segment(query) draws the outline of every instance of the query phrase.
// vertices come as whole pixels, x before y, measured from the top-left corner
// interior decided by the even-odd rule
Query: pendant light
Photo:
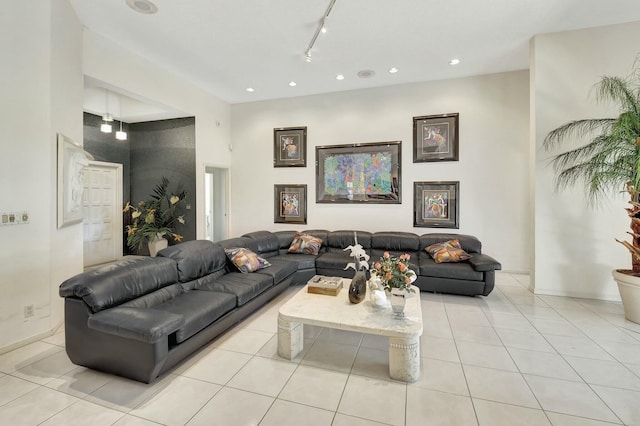
[[[103,122],[100,127],[101,132],[107,133],[111,133],[112,131],[112,127],[111,123],[113,122],[113,117],[109,112],[108,93],[108,92],[105,88],[105,114],[103,114],[102,118]]]
[[[127,140],[127,134],[126,132],[122,130],[122,122],[120,119],[120,130],[115,132],[115,138],[122,141]]]

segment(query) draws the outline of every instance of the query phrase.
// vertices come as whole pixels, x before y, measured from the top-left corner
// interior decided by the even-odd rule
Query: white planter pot
[[[155,238],[155,239],[149,241],[148,244],[149,252],[151,257],[155,257],[158,251],[159,251],[167,247],[168,247],[168,240],[164,239],[159,233],[160,236]]]
[[[640,277],[625,274],[615,269],[612,274],[618,285],[619,291],[623,304],[625,316],[629,321],[640,324]]]

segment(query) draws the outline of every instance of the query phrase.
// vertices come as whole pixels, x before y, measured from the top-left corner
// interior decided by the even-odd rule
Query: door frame
[[[100,161],[90,160],[87,167],[95,166],[100,167],[114,169],[116,178],[115,177],[114,190],[115,194],[114,211],[114,224],[113,228],[115,234],[113,240],[114,248],[115,260],[119,260],[123,258],[123,236],[124,234],[122,208],[123,210],[123,165],[119,163],[113,163]],[[83,266],[86,266],[84,260],[84,248],[83,251]],[[84,230],[83,232],[83,247],[84,245]],[[84,225],[84,213],[83,215],[83,227]]]
[[[203,220],[204,238],[206,238],[207,215],[206,208],[206,199],[210,195],[206,193],[206,184],[207,174],[211,174],[207,170],[214,169],[225,170],[226,181],[224,198],[225,204],[224,214],[225,216],[225,228],[226,238],[229,238],[230,222],[230,205],[231,183],[231,178],[230,167],[226,165],[213,164],[209,163],[204,163],[203,168],[203,190],[205,198],[201,204],[203,207]],[[215,239],[215,232],[214,237]]]

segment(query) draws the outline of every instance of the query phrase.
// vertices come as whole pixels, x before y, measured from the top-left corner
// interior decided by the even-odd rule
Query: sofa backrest
[[[475,236],[451,233],[430,233],[420,236],[420,250],[422,251],[429,246],[436,243],[457,239],[460,244],[462,249],[468,253],[481,253],[482,243]]]
[[[254,243],[257,251],[256,253],[265,258],[272,257],[279,254],[280,242],[276,235],[268,231],[256,231],[249,233],[245,234],[242,236],[251,239]]]
[[[420,239],[418,235],[406,232],[375,232],[371,238],[371,249],[370,253],[372,258],[377,259],[386,251],[387,251],[394,255],[399,255],[405,253],[416,255],[420,249]]]
[[[178,274],[176,262],[169,258],[157,257],[146,257],[144,258],[128,259],[117,263],[101,267],[79,274],[64,281],[60,286],[58,294],[62,297],[81,297],[94,313],[113,307],[178,282]]]
[[[207,240],[194,240],[185,242],[169,247],[158,252],[158,257],[163,257],[173,259],[177,264],[178,278],[181,283],[186,283],[216,272],[225,269],[226,263],[226,256],[223,248],[219,245]]]
[[[371,247],[371,233],[366,231],[339,230],[330,232],[327,237],[327,252],[340,252],[350,245],[355,245],[355,236],[357,233],[357,241],[365,251],[369,252]]]

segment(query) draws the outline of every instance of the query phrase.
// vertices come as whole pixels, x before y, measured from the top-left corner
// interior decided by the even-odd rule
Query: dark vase
[[[365,299],[367,285],[366,284],[366,276],[364,270],[359,270],[361,271],[357,271],[352,280],[349,289],[349,298],[350,302],[356,304],[361,302]]]

